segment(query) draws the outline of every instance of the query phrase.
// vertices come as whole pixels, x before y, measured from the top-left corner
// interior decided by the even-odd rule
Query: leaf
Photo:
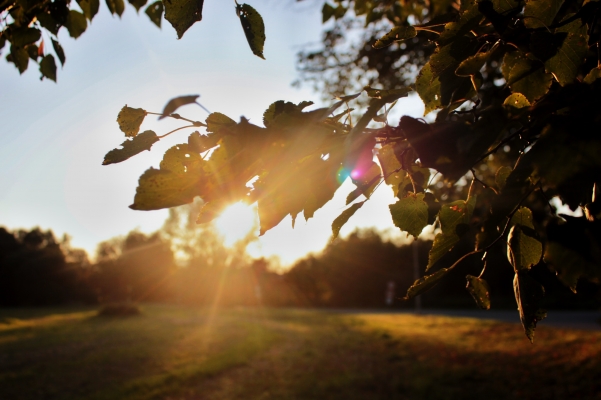
[[[74,38],[78,38],[87,28],[87,22],[86,18],[83,14],[79,12],[74,10],[70,10],[65,25],[68,31],[70,36]]]
[[[124,11],[125,7],[125,5],[124,0],[106,0],[106,3],[109,10],[113,15],[116,14],[120,17],[121,17]]]
[[[478,306],[482,309],[486,310],[490,310],[490,291],[488,283],[484,279],[470,275],[466,275],[467,283],[466,288],[473,298]]]
[[[164,118],[170,115],[175,112],[178,108],[188,104],[196,103],[196,99],[200,96],[198,95],[185,95],[187,96],[182,96],[174,98],[168,101],[163,110],[162,114],[159,118],[159,120]]]
[[[202,135],[197,131],[189,135],[188,140],[188,145],[190,150],[197,153],[201,153],[218,145],[219,135],[212,134],[208,135]]]
[[[513,93],[521,93],[532,103],[547,93],[553,81],[553,76],[545,72],[544,65],[541,63],[529,60],[519,51],[506,53],[503,60],[502,72]]]
[[[510,167],[506,166],[501,166],[497,171],[495,175],[495,180],[497,187],[501,192],[505,186],[507,179],[513,170]]]
[[[395,154],[395,144],[390,143],[382,146],[382,148],[378,150],[377,156],[382,169],[382,172],[386,183],[391,186],[392,189],[395,196],[397,196],[399,192],[399,185],[406,180],[407,173],[401,169],[402,167]]]
[[[151,146],[159,140],[155,132],[148,130],[141,133],[132,139],[126,140],[121,144],[122,148],[117,148],[110,151],[106,154],[102,165],[107,165],[122,162],[135,155],[140,153],[145,150],[150,150]]]
[[[145,11],[146,14],[149,18],[157,27],[161,28],[161,23],[164,11],[164,8],[162,0],[158,0],[147,7]]]
[[[402,97],[406,97],[412,89],[408,87],[406,87],[395,89],[386,90],[376,89],[366,86],[364,89],[369,97],[382,100],[387,103],[391,103]]]
[[[54,58],[51,54],[47,54],[49,55],[44,56],[40,63],[40,71],[43,77],[50,79],[56,83],[56,66]]]
[[[588,50],[587,42],[588,38],[586,25],[577,20],[569,24],[557,29],[555,36],[565,37],[562,42],[555,55],[549,59],[545,61],[545,68],[547,72],[551,73],[562,86],[573,82],[579,74],[579,68],[584,61]]]
[[[130,4],[136,8],[136,12],[137,11],[141,10],[139,9],[146,5],[148,0],[128,0]]]
[[[534,229],[532,212],[529,208],[525,207],[520,207],[513,215],[510,222],[510,226],[520,225],[532,229]]]
[[[439,218],[441,225],[442,232],[436,235],[431,249],[429,253],[429,259],[426,271],[433,267],[435,263],[451,250],[459,241],[461,237],[469,230],[469,225],[476,202],[476,197],[474,195],[466,201],[460,200],[443,205],[440,209],[439,214]]]
[[[141,125],[147,113],[144,109],[138,108],[137,109],[129,107],[126,104],[121,110],[118,115],[117,121],[119,125],[120,130],[125,133],[125,137],[135,137],[138,133]]]
[[[428,205],[424,202],[424,193],[409,193],[407,196],[399,200],[394,204],[389,205],[390,212],[394,223],[400,229],[417,238],[428,222]]]
[[[456,76],[470,76],[475,75],[479,72],[482,67],[486,62],[490,56],[490,52],[485,52],[476,54],[467,58],[461,62],[455,71]]]
[[[324,23],[334,16],[335,12],[336,9],[332,6],[329,3],[325,2],[322,9],[322,23]]]
[[[11,45],[10,50],[10,54],[7,56],[7,60],[13,62],[21,74],[26,70],[28,66],[29,58],[28,53],[22,48],[17,46]]]
[[[583,81],[588,84],[592,84],[593,82],[601,77],[601,67],[598,67],[591,69],[589,73],[586,76]]]
[[[201,209],[196,221],[197,224],[202,224],[207,223],[212,221],[220,215],[223,210],[225,205],[220,202],[216,201],[210,201],[212,202],[205,203]]]
[[[336,239],[338,237],[340,230],[347,222],[356,212],[358,210],[364,205],[365,201],[363,201],[351,205],[350,207],[345,210],[333,221],[332,226],[332,239]]]
[[[546,312],[539,308],[540,302],[542,301],[545,292],[543,286],[532,278],[524,271],[518,271],[515,275],[513,283],[515,296],[521,321],[526,335],[531,342],[533,343],[534,333],[537,323],[546,317]]]
[[[542,244],[535,236],[533,229],[520,225],[514,225],[510,231],[508,238],[507,256],[515,271],[524,270],[528,270],[533,266],[540,262],[542,255]]]
[[[249,45],[254,55],[264,59],[263,52],[265,37],[265,29],[263,20],[261,16],[254,8],[247,4],[238,5],[237,3],[236,9]]]
[[[23,47],[29,44],[37,42],[41,37],[41,31],[37,29],[33,28],[21,28],[13,31],[11,34],[10,38],[12,45]]]
[[[395,27],[385,35],[381,38],[376,41],[373,46],[376,49],[380,49],[388,46],[397,41],[402,41],[416,36],[417,32],[415,28],[411,26],[399,26]]]
[[[356,188],[348,194],[346,198],[345,205],[347,205],[351,203],[363,194],[362,190],[360,188]]]
[[[202,12],[204,0],[164,0],[165,19],[170,22],[173,27],[176,31],[179,39],[181,39],[186,31],[195,23],[202,20]]]
[[[430,275],[425,276],[415,281],[411,287],[407,290],[407,294],[403,299],[408,300],[423,293],[427,291],[436,285],[451,269],[447,268],[443,268]]]
[[[77,0],[78,4],[82,10],[86,18],[91,21],[96,14],[97,14],[99,10],[100,2],[99,0]]]
[[[206,118],[207,130],[209,132],[213,132],[217,133],[224,129],[227,130],[237,125],[235,121],[225,115],[221,113],[216,112],[211,114]]]
[[[425,107],[424,115],[428,114],[428,113],[441,107],[441,103],[440,82],[438,77],[434,78],[432,74],[431,68],[428,62],[421,70],[416,80],[416,91],[424,103]]]
[[[519,93],[513,93],[505,99],[503,103],[503,107],[507,110],[510,115],[519,115],[520,111],[531,106],[531,104],[528,100],[523,94]]]
[[[524,24],[528,29],[544,28],[548,28],[553,22],[557,13],[564,2],[564,0],[528,0],[524,8]]]
[[[64,65],[66,59],[64,51],[62,47],[56,40],[52,39],[52,45],[55,52],[58,57],[61,64],[62,65]]]

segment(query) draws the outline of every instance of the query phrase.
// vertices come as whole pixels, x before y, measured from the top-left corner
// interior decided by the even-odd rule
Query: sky
[[[205,1],[202,21],[193,25],[179,41],[174,30],[165,19],[160,30],[142,13],[137,15],[134,8],[128,5],[121,19],[111,16],[104,4],[86,32],[76,40],[70,38],[63,27],[58,36],[68,58],[63,69],[59,66],[57,83],[47,80],[41,81],[35,63],[21,76],[12,64],[0,60],[0,225],[11,229],[39,227],[53,230],[57,235],[70,234],[72,246],[86,249],[92,256],[98,242],[138,229],[148,233],[160,228],[167,216],[167,210],[144,212],[130,210],[139,176],[150,166],[157,167],[165,150],[178,143],[186,142],[189,132],[184,131],[154,145],[152,149],[120,164],[101,166],[104,155],[125,140],[116,122],[117,113],[125,105],[159,113],[169,99],[182,95],[199,94],[201,103],[212,112],[219,111],[236,120],[242,115],[261,126],[263,111],[275,100],[298,102],[309,99],[320,106],[320,96],[308,87],[294,88],[290,85],[297,77],[295,66],[296,54],[302,46],[319,41],[321,30],[321,1],[248,0],[262,14],[266,26],[265,61],[251,54],[234,8],[234,1]],[[331,201],[306,223],[298,220],[293,231],[289,217],[259,239],[252,250],[253,256],[278,257],[285,266],[310,252],[322,250],[330,238],[332,220],[344,210],[344,199],[354,186],[346,181]],[[395,237],[402,235],[393,225],[386,205],[394,201],[391,190],[382,184],[368,203],[353,216],[341,232],[342,237],[359,227],[374,227],[392,232]],[[424,112],[422,102],[412,96],[397,103],[395,121],[401,113],[418,117]],[[179,125],[147,117],[141,129],[153,129],[160,135]],[[181,115],[203,121],[208,114],[195,105],[178,110]]]

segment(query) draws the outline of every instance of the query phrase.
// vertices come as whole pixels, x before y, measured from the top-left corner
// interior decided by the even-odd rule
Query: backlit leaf
[[[544,64],[527,59],[521,52],[515,51],[506,54],[503,60],[502,72],[513,93],[521,93],[532,103],[547,93],[553,81],[553,76],[545,71]]]
[[[510,222],[510,226],[519,225],[532,229],[534,229],[532,212],[529,208],[525,207],[520,207],[513,215]]]
[[[526,108],[531,106],[531,105],[527,98],[523,94],[519,93],[513,93],[504,100],[503,106],[508,112],[511,116],[518,115]]]
[[[195,23],[202,20],[202,12],[204,0],[164,0],[165,19],[170,22],[173,27],[176,31],[179,39],[181,39],[186,31]]]
[[[522,225],[514,225],[509,233],[508,240],[507,256],[515,271],[523,270],[527,270],[538,263],[542,256],[542,244],[535,236],[533,229]]]
[[[70,10],[65,24],[70,36],[74,38],[78,38],[87,28],[87,22],[86,18],[83,14],[79,12],[74,10]]]
[[[380,49],[388,46],[397,41],[400,41],[415,37],[417,33],[414,27],[410,26],[399,26],[395,27],[385,35],[374,43],[373,47],[376,49]]]
[[[162,114],[158,119],[162,119],[170,115],[175,112],[178,108],[188,104],[192,104],[196,102],[196,100],[200,95],[187,95],[185,96],[180,96],[172,99],[168,101],[163,110]]]
[[[428,114],[428,113],[441,107],[441,103],[440,82],[438,77],[434,78],[432,74],[431,68],[428,62],[421,70],[416,80],[416,90],[420,97],[424,103],[425,107],[424,115]]]
[[[40,71],[43,76],[56,82],[56,66],[54,58],[52,54],[46,54],[40,62]]]
[[[381,99],[387,103],[391,103],[402,97],[406,97],[412,89],[408,87],[393,89],[386,90],[376,89],[366,86],[364,89],[370,98]]]
[[[428,222],[428,205],[424,202],[424,193],[409,193],[407,196],[399,200],[394,204],[389,205],[390,212],[394,223],[400,229],[417,238]]]
[[[465,276],[467,280],[467,284],[466,288],[473,298],[479,307],[486,310],[490,309],[490,290],[488,284],[484,279],[470,275]]]
[[[485,52],[476,54],[467,58],[461,62],[455,71],[456,76],[471,76],[477,74],[490,56],[490,52]]]
[[[161,28],[161,23],[164,11],[164,8],[162,0],[158,0],[147,7],[145,11],[146,14],[149,18],[157,27]]]
[[[513,170],[510,167],[506,166],[501,166],[497,171],[495,175],[495,180],[497,187],[501,192],[505,186],[507,179]]]
[[[206,118],[207,130],[209,132],[214,132],[216,133],[223,129],[229,129],[238,124],[235,121],[225,115],[221,113],[216,112],[211,114]]]
[[[513,283],[515,296],[521,321],[526,335],[531,342],[533,343],[534,333],[537,323],[546,317],[546,312],[540,308],[540,304],[544,296],[545,292],[543,286],[528,275],[526,271],[518,271],[515,275]]]
[[[524,10],[524,23],[526,27],[531,29],[542,28],[548,28],[553,22],[557,13],[564,2],[564,0],[527,0]]]
[[[338,237],[340,230],[347,222],[356,212],[358,210],[364,205],[365,201],[363,201],[351,205],[350,207],[345,210],[333,221],[332,226],[332,240]]]
[[[150,150],[151,146],[159,140],[155,132],[149,130],[141,133],[132,139],[126,140],[121,144],[122,148],[113,149],[106,154],[102,164],[105,165],[121,162],[145,150]]]
[[[138,133],[141,125],[147,113],[146,111],[140,108],[137,109],[129,107],[126,104],[121,110],[118,115],[117,121],[119,125],[120,130],[125,133],[125,136],[130,137],[135,137]]]
[[[564,38],[555,55],[549,59],[545,61],[545,69],[555,77],[562,86],[573,82],[578,75],[580,66],[584,61],[588,48],[587,42],[588,38],[586,25],[582,24],[580,20],[575,21],[558,29],[554,36]]]
[[[249,45],[253,54],[263,59],[266,59],[263,55],[263,51],[265,39],[265,29],[263,20],[261,16],[254,8],[247,4],[237,4],[236,9]]]
[[[427,275],[415,281],[411,287],[407,291],[407,295],[403,298],[406,300],[410,299],[423,293],[435,286],[447,273],[452,270],[448,268],[443,268],[430,275]]]

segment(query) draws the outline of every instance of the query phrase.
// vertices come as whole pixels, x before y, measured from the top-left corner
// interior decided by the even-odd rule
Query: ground
[[[542,326],[536,333],[534,344],[530,344],[519,325],[492,321],[424,315],[372,313],[343,314],[325,311],[252,308],[244,309],[211,310],[156,305],[143,307],[143,315],[124,318],[98,317],[93,309],[22,310],[0,310],[0,391],[2,400],[57,399],[183,399],[346,399],[601,399],[601,332],[560,329]]]

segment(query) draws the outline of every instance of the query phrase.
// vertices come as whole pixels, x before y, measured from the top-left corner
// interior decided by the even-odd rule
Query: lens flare
[[[215,225],[220,234],[224,235],[224,244],[227,246],[231,246],[249,235],[257,226],[257,216],[254,208],[242,202],[238,202],[231,205],[225,209],[222,213],[215,221]]]

